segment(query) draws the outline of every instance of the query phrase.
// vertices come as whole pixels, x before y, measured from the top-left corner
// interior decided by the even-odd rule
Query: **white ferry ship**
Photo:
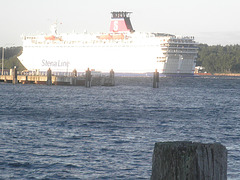
[[[152,72],[156,69],[162,74],[168,75],[175,74],[182,74],[193,75],[195,67],[197,55],[197,43],[195,42],[193,37],[178,37],[174,35],[159,33],[150,33],[134,32],[130,19],[131,12],[111,12],[112,17],[111,18],[110,31],[107,33],[89,33],[85,32],[80,34],[76,33],[64,34],[59,34],[57,30],[57,22],[51,26],[51,34],[31,35],[23,36],[23,53],[19,58],[23,65],[29,70],[47,71],[50,67],[53,72],[71,72],[75,69],[79,72],[85,72],[88,68],[103,72],[109,72],[112,68],[115,72],[124,73],[143,73]]]

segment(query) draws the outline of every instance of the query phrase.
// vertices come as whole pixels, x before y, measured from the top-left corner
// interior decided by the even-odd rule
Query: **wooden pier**
[[[93,86],[115,86],[115,73],[112,68],[109,74],[103,73],[103,74],[97,71],[92,70],[92,72],[89,68],[83,73],[78,73],[76,69],[74,69],[72,73],[61,73],[65,75],[60,75],[60,73],[53,74],[51,69],[50,68],[45,72],[33,71],[35,72],[17,72],[16,68],[12,69],[9,70],[11,71],[4,70],[4,75],[0,75],[0,82],[16,84],[20,83],[21,84],[33,84],[50,85],[48,86],[55,85],[76,86],[84,86],[88,88],[92,87]],[[154,73],[153,71],[153,88],[159,88],[159,82],[160,76],[159,78],[159,73],[156,69]]]
[[[51,69],[47,71],[46,75],[40,75],[39,73],[31,74],[18,74],[16,70],[16,68],[10,70],[10,75],[0,75],[0,82],[11,83],[15,84],[19,83],[24,84],[33,84],[54,85],[60,85],[79,86],[83,86],[87,87],[96,86],[113,86],[115,85],[114,74],[113,70],[110,71],[110,75],[109,76],[103,75],[98,75],[94,76],[92,75],[90,70],[88,69],[85,74],[81,76],[77,76],[77,71],[75,70],[72,72],[70,76],[53,75]]]

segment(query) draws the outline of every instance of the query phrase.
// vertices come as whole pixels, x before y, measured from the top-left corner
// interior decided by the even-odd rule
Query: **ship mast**
[[[50,26],[50,31],[52,35],[56,36],[58,33],[58,26],[59,22],[57,21]]]

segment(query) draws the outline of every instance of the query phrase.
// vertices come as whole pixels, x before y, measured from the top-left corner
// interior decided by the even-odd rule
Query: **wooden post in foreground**
[[[153,80],[153,88],[159,88],[159,71],[158,73],[157,68],[154,73]]]
[[[152,162],[152,173],[151,180],[198,180],[227,180],[227,152],[226,147],[220,144],[221,143],[208,144],[189,142],[159,142],[155,144]]]

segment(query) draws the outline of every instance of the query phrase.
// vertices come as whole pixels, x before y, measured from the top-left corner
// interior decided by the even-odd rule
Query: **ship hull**
[[[75,69],[80,72],[84,71],[88,68],[98,70],[96,71],[109,72],[112,68],[115,72],[119,72],[140,73],[151,72],[158,68],[159,64],[156,62],[156,57],[163,55],[159,46],[147,47],[142,46],[124,47],[120,46],[116,47],[55,47],[47,46],[49,47],[24,47],[23,54],[19,58],[26,68],[30,70],[34,70],[47,71],[48,68],[51,68],[53,72],[71,72]]]

